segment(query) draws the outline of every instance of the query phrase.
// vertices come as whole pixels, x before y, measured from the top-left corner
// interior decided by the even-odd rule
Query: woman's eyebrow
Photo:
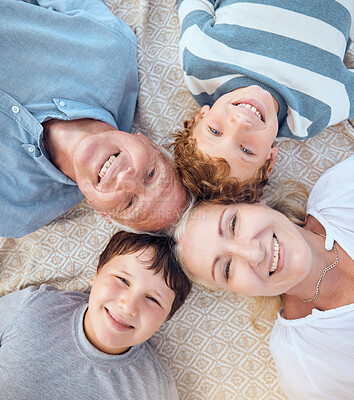
[[[218,261],[220,260],[220,256],[216,256],[213,262],[211,272],[212,277],[215,282],[215,268]]]
[[[227,208],[226,206],[221,213],[220,216],[218,226],[218,232],[220,237],[222,238],[224,235],[224,233],[222,227],[222,222],[224,214]],[[214,281],[215,281],[215,267],[217,263],[220,259],[221,258],[218,254],[218,256],[216,256],[213,262],[211,269],[211,274]]]
[[[224,235],[224,233],[222,227],[222,222],[225,211],[226,211],[226,206],[221,213],[219,220],[218,227],[218,232],[220,237],[223,237]]]

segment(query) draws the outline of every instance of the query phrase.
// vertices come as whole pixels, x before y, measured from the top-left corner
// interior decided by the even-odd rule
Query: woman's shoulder
[[[354,167],[354,155],[353,155],[331,168],[322,175],[315,185],[309,196],[307,212],[318,220],[322,224],[326,231],[326,249],[331,251],[334,241],[337,241],[350,257],[354,260],[354,180],[352,176]]]
[[[320,177],[314,186],[310,194],[309,203],[313,202],[320,199],[327,199],[329,204],[333,198],[340,198],[343,192],[348,194],[349,190],[353,192],[354,184],[354,180],[352,179],[354,164],[354,154],[346,159],[330,168]]]
[[[293,319],[285,319],[280,312],[270,337],[270,349],[276,363],[280,385],[286,394],[292,399],[315,398],[335,398],[328,397],[328,393],[338,393],[336,398],[351,399],[354,382],[354,376],[352,372],[354,367],[354,304],[325,311],[315,309],[308,315],[303,318]]]

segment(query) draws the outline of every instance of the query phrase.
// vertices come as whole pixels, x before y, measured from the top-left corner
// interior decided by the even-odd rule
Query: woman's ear
[[[278,148],[274,147],[272,147],[269,154],[270,164],[268,170],[268,174],[270,175],[275,165],[276,159],[279,152]]]
[[[195,118],[196,123],[197,122],[201,120],[206,114],[210,109],[210,106],[206,105],[204,105],[200,110]]]

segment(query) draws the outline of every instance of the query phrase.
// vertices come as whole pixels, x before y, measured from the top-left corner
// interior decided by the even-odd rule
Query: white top
[[[353,400],[354,396],[354,304],[326,311],[313,310],[311,314],[303,318],[292,320],[284,320],[281,309],[270,338],[270,347],[277,367],[279,382],[283,390],[290,399],[309,400],[318,399],[339,400]],[[324,227],[326,231],[326,249],[332,249],[334,240],[342,247],[353,260],[354,258],[354,181],[353,177],[354,163],[354,154],[352,156],[327,171],[316,183],[309,197],[308,213],[314,216]]]

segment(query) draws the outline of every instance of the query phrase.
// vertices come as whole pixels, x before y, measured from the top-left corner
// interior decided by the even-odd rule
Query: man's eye
[[[127,205],[126,208],[127,209],[131,207],[133,203],[133,199],[131,199]]]
[[[117,276],[118,279],[122,281],[125,285],[129,286],[129,282],[124,278],[119,276]]]
[[[236,214],[232,217],[231,222],[231,230],[233,234],[235,234],[235,230],[236,220],[237,214]]]
[[[155,303],[159,305],[161,304],[155,299],[155,298],[151,296],[150,296],[145,297],[149,300],[150,300]]]
[[[221,136],[222,134],[222,133],[215,129],[211,127],[209,127],[210,132],[214,135],[217,136]]]
[[[241,149],[245,154],[250,155],[254,155],[254,153],[253,153],[249,150],[243,146],[241,144]]]
[[[230,266],[230,262],[229,260],[225,266],[224,273],[224,275],[226,280],[228,283],[229,278]]]
[[[153,178],[155,174],[155,169],[153,169],[147,176],[145,180],[147,181]]]

